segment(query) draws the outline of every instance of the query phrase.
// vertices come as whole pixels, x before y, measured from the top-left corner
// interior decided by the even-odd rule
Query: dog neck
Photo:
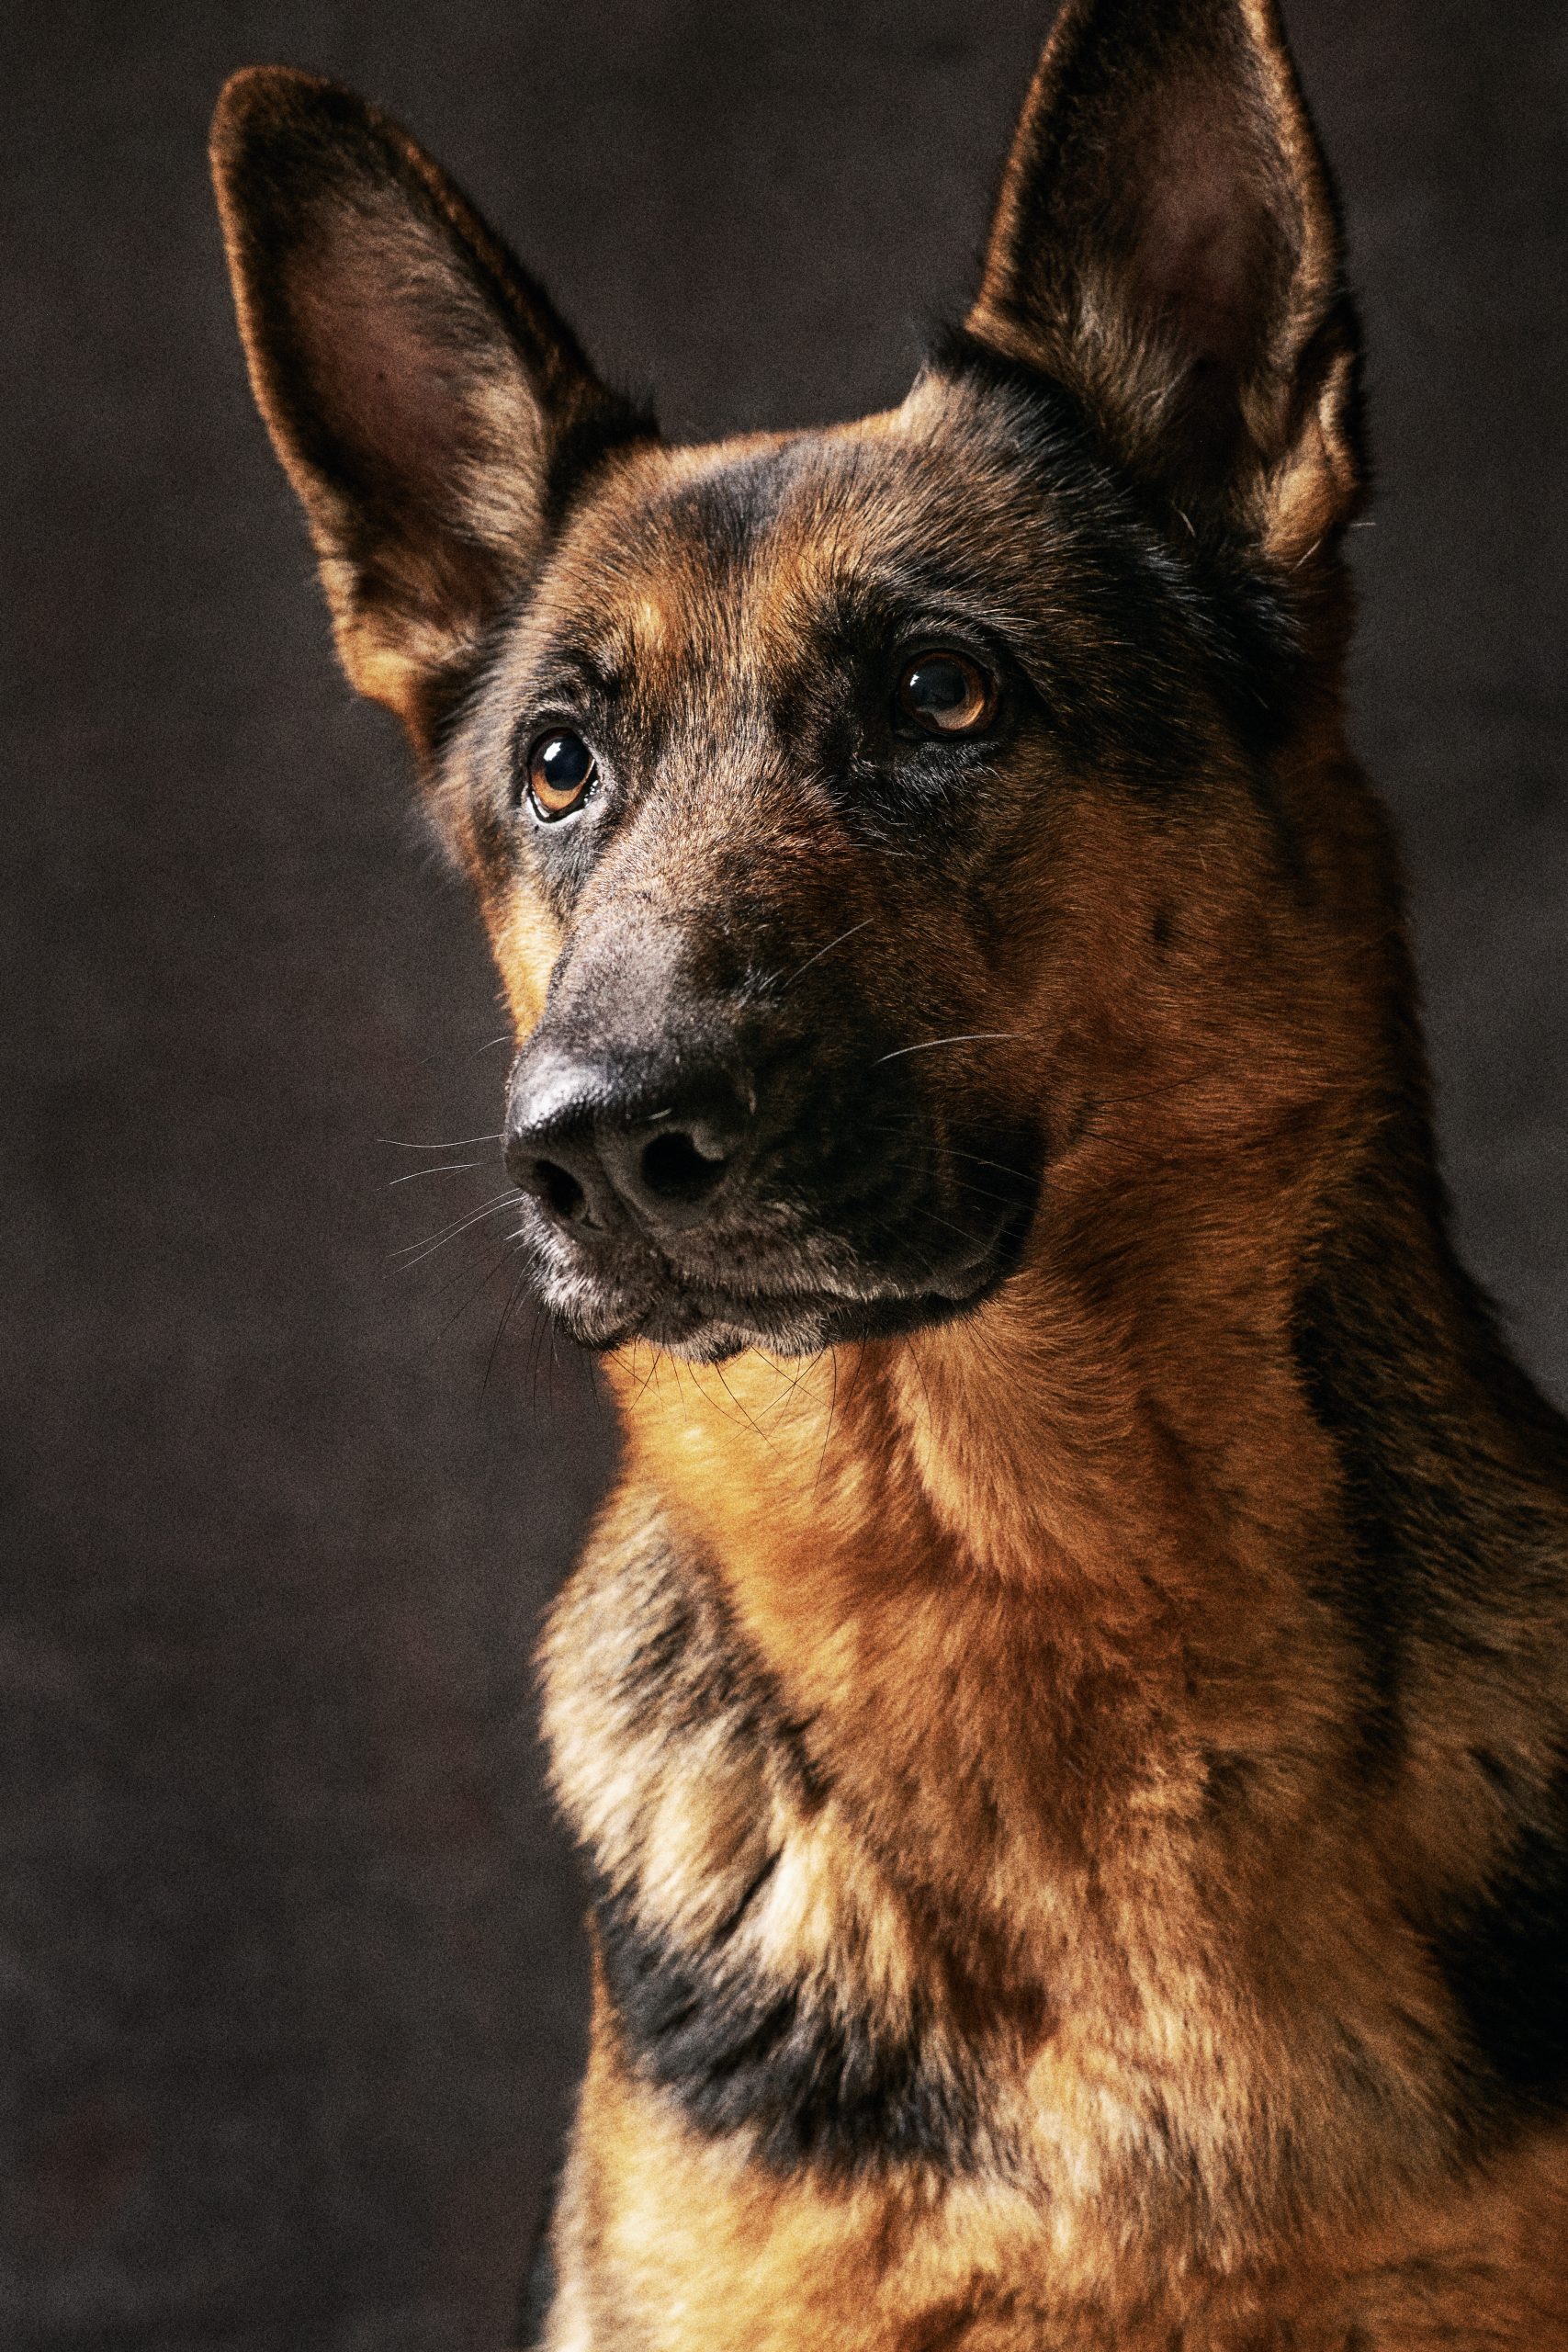
[[[1345,1553],[1341,1464],[1302,1361],[1301,1315],[1324,1213],[1320,1170],[1339,1150],[1347,1111],[1338,1098],[1265,1150],[1223,1154],[1198,1167],[1142,1166],[1110,1131],[1050,1175],[1030,1261],[979,1314],[903,1340],[840,1349],[802,1366],[752,1354],[716,1367],[623,1361],[616,1374],[632,1480],[651,1485],[669,1518],[717,1574],[739,1627],[796,1709],[861,1746],[874,1777],[897,1749],[948,1749],[960,1719],[943,1709],[961,1685],[975,1698],[974,1738],[998,1719],[983,1696],[1023,1681],[1036,1725],[1051,1718],[1036,1702],[1054,1690],[1064,1737],[1116,1690],[1116,1707],[1203,1718],[1202,1744],[1234,1752],[1263,1727],[1281,1752],[1353,1736],[1368,1670],[1352,1625],[1323,1597],[1323,1562]]]

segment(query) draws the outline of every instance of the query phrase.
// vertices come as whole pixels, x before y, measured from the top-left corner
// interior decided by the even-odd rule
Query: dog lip
[[[660,1269],[670,1287],[688,1297],[718,1301],[722,1310],[753,1306],[807,1308],[825,1303],[863,1305],[934,1296],[960,1303],[986,1283],[1010,1219],[1004,1212],[995,1219],[988,1232],[959,1257],[942,1264],[905,1272],[869,1264],[858,1278],[836,1278],[830,1274],[805,1277],[795,1288],[785,1280],[777,1287],[765,1283],[712,1282],[698,1269],[681,1268],[660,1253]]]
[[[729,1354],[747,1345],[784,1345],[795,1352],[804,1333],[812,1332],[811,1346],[827,1344],[862,1316],[873,1318],[873,1329],[898,1329],[946,1317],[979,1300],[1010,1272],[1033,1212],[1032,1201],[1022,1212],[998,1216],[986,1238],[945,1266],[905,1273],[868,1267],[863,1280],[817,1278],[792,1287],[712,1282],[673,1266],[660,1255],[644,1254],[635,1289],[628,1283],[624,1317],[615,1321],[615,1277],[599,1276],[604,1306],[610,1310],[590,1344],[606,1350],[641,1340],[701,1354],[705,1335],[723,1340],[715,1352]]]

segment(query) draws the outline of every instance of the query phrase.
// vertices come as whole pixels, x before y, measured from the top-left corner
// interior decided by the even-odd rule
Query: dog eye
[[[998,698],[995,683],[968,656],[951,650],[932,650],[906,664],[899,678],[897,698],[900,715],[929,734],[952,738],[976,731],[993,717]]]
[[[596,776],[596,763],[586,743],[573,730],[557,729],[539,737],[533,745],[527,760],[527,790],[537,815],[548,822],[571,815],[584,801]]]

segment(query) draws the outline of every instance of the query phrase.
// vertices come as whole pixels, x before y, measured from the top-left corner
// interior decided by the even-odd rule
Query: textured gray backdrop
[[[299,521],[249,407],[201,152],[210,101],[230,67],[276,59],[338,74],[402,113],[519,243],[613,373],[657,395],[677,434],[833,417],[898,396],[929,318],[961,302],[991,182],[1050,0],[39,0],[5,13],[4,562],[10,782],[3,810],[5,1546],[0,1563],[0,2344],[69,2352],[441,2352],[495,2346],[559,2132],[581,2028],[581,1890],[542,1802],[526,1661],[532,1630],[607,1472],[613,1442],[589,1377],[521,1319],[491,1358],[505,1294],[485,1221],[412,1266],[395,1257],[496,1191],[486,1145],[474,1170],[392,1186],[427,1156],[397,1148],[493,1131],[505,1049],[475,922],[420,844],[400,741],[334,673]],[[1403,820],[1461,1230],[1538,1374],[1568,1395],[1564,690],[1568,19],[1555,0],[1289,0],[1289,14],[1345,192],[1367,317],[1382,498],[1356,549],[1366,598],[1355,726]]]

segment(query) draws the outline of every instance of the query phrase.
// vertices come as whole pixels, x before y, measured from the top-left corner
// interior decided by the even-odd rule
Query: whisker
[[[942,1151],[944,1156],[999,1173],[1027,1184],[1035,1182],[1038,1175],[964,1149],[949,1142],[943,1142]],[[910,1138],[906,1128],[869,1120],[866,1124],[867,1132],[908,1142]],[[906,1167],[906,1172],[919,1172],[908,1163],[888,1163]],[[977,1186],[973,1188],[978,1193],[984,1189]],[[987,1193],[987,1197],[1002,1197]]]
[[[492,1256],[479,1282],[467,1290],[457,1307],[441,1323],[429,1344],[432,1351],[446,1336],[490,1287],[498,1273],[510,1262],[511,1253],[509,1245],[503,1244]],[[448,1285],[444,1295],[449,1295],[452,1285]]]
[[[437,1234],[403,1247],[390,1253],[393,1258],[404,1260],[404,1271],[410,1270],[471,1226],[515,1203],[515,1194],[511,1187],[486,1204],[470,1211]]]
[[[704,1410],[715,1414],[728,1424],[734,1422],[736,1416],[718,1402],[697,1376],[695,1371],[687,1363],[683,1374],[689,1382],[692,1392],[701,1404]],[[727,1383],[722,1383],[731,1404],[740,1410],[739,1403]],[[684,1360],[671,1357],[671,1361],[676,1364],[679,1385]]]
[[[954,1035],[919,1042],[896,1049],[876,1058],[871,1067],[874,1068],[897,1058],[946,1046],[969,1042],[1015,1040],[1021,1033],[962,1033]]]
[[[909,1353],[920,1385],[928,1423],[935,1420],[923,1359],[916,1343],[919,1335],[912,1330],[908,1335]]]
[[[1032,1184],[1037,1179],[1028,1172],[945,1142],[932,1156],[933,1160],[945,1158],[962,1161],[967,1165],[1003,1174],[1026,1184]],[[905,1128],[889,1126],[876,1122],[867,1122],[865,1132],[908,1145],[912,1139]],[[889,1158],[886,1163],[888,1167],[911,1174],[922,1173],[926,1164]],[[1002,1200],[1007,1197],[965,1179],[968,1188],[982,1197]]]
[[[1028,1185],[1037,1182],[1038,1171],[1033,1174],[959,1148],[951,1144],[942,1147],[949,1157],[963,1160],[968,1164],[1006,1175]]]
[[[417,1256],[408,1259],[398,1270],[401,1272],[412,1272],[461,1236],[468,1227],[481,1222],[484,1217],[501,1213],[501,1204],[497,1204],[485,1211],[479,1212],[452,1233],[445,1234],[433,1242]]]
[[[806,1374],[820,1359],[821,1350],[815,1354],[803,1360],[792,1376],[784,1376],[774,1395],[762,1408],[764,1413],[777,1411],[781,1406],[792,1402]]]
[[[438,1142],[421,1142],[380,1136],[375,1139],[380,1144],[387,1147],[419,1151],[437,1151],[468,1148],[485,1143],[502,1140],[502,1130],[495,1133]]]
[[[489,1384],[509,1322],[529,1282],[531,1268],[526,1257],[504,1305],[488,1356],[480,1387],[481,1397],[487,1393]]]
[[[973,1166],[1002,1173],[1027,1185],[1036,1182],[1025,1172],[944,1144],[942,1154]],[[1015,1195],[1001,1193],[965,1175],[961,1180],[966,1195],[1010,1209],[1021,1205]],[[882,1164],[895,1172],[919,1177],[929,1174],[929,1164],[890,1157]],[[868,1132],[892,1136],[902,1141],[908,1140],[902,1130],[868,1123]]]
[[[1017,1208],[1020,1204],[1015,1197],[1002,1193],[965,1177],[963,1181],[965,1195],[1006,1208]],[[890,1159],[883,1163],[894,1171],[918,1177],[928,1172],[919,1164]]]
[[[833,1430],[838,1403],[840,1361],[837,1347],[830,1347],[829,1351],[832,1375],[829,1406],[821,1450],[812,1487],[812,1499],[815,1504],[819,1487]]]
[[[927,1221],[956,1235],[973,1248],[977,1245],[982,1238],[960,1224],[922,1204],[912,1204],[918,1214]]]
[[[460,1172],[479,1167],[481,1163],[475,1161],[458,1163],[449,1163],[434,1168],[420,1169],[389,1181],[389,1189],[409,1182],[452,1172]]]
[[[433,1310],[446,1305],[472,1272],[474,1261],[471,1256],[466,1256],[444,1268],[440,1275],[434,1279],[425,1295],[424,1302]],[[484,1246],[492,1249],[489,1262],[492,1270],[509,1254],[511,1237],[484,1237]]]
[[[804,974],[835,949],[870,925],[874,918],[868,917],[853,925],[809,956],[783,986],[785,991],[793,987]]]
[[[606,1396],[603,1381],[591,1370],[587,1384],[588,1394],[599,1430],[617,1440],[619,1435],[618,1420]],[[558,1371],[558,1357],[553,1327],[550,1337],[552,1365]]]
[[[771,1451],[777,1452],[770,1438],[766,1436],[742,1400],[735,1395],[724,1374],[722,1365],[716,1363],[713,1368],[726,1392],[753,1431]]]
[[[533,1334],[529,1348],[528,1378],[530,1410],[536,1414],[539,1409],[539,1389],[540,1369],[546,1337],[546,1327],[542,1318],[536,1318],[533,1327]]]

